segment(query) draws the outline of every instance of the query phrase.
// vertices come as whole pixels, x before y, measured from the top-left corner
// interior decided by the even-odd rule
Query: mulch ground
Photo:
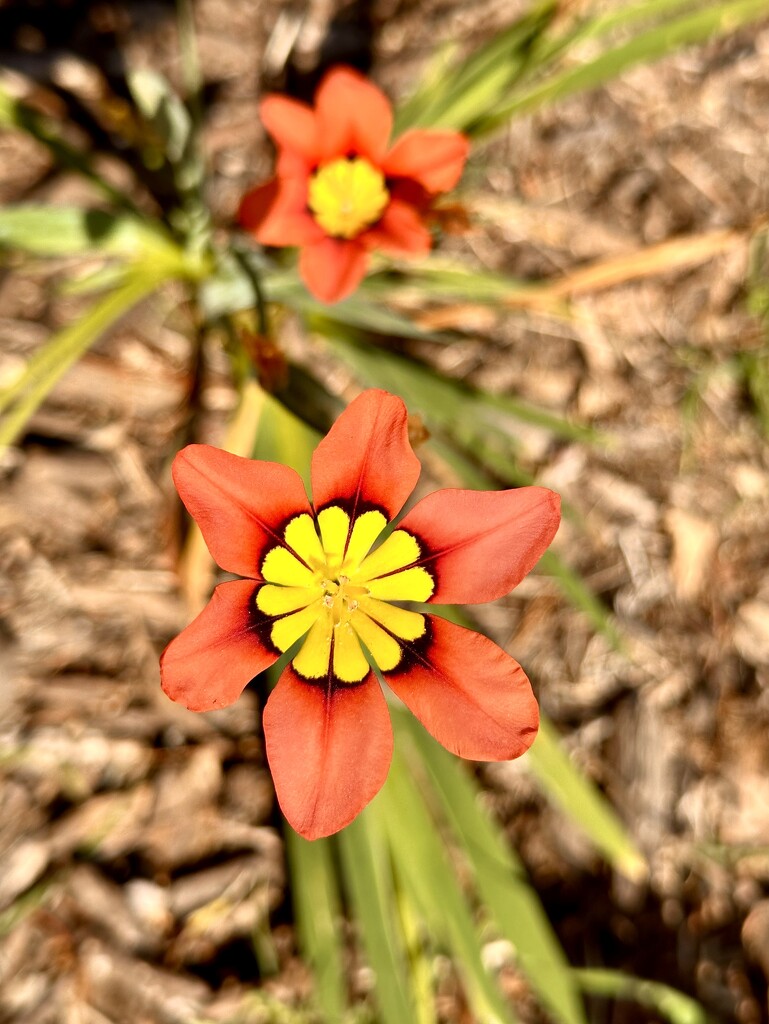
[[[740,367],[765,344],[760,323],[747,312],[748,245],[738,236],[709,259],[574,296],[570,318],[541,311],[455,312],[465,337],[450,350],[430,354],[446,373],[595,425],[612,439],[607,447],[560,441],[530,424],[515,430],[523,464],[562,493],[576,513],[560,531],[555,548],[608,605],[631,655],[616,654],[545,577],[535,576],[490,611],[488,630],[523,663],[575,761],[604,788],[650,861],[650,879],[636,886],[612,877],[580,835],[544,799],[522,763],[482,768],[482,778],[576,966],[611,966],[676,985],[698,997],[716,1022],[767,1021],[769,930],[769,470],[766,437]],[[225,711],[198,717],[170,703],[158,689],[157,654],[188,620],[176,572],[184,525],[168,472],[173,453],[190,438],[219,441],[236,398],[221,350],[210,340],[199,373],[191,312],[171,289],[145,303],[70,372],[32,422],[23,443],[3,455],[0,528],[0,1019],[19,1024],[293,1020],[312,987],[295,947],[279,820],[263,753],[255,691]],[[477,226],[447,244],[446,253],[524,278],[557,277],[585,263],[685,235],[748,227],[769,205],[769,25],[629,74],[607,88],[517,122],[473,159],[465,187]],[[245,188],[270,172],[271,151],[256,114],[263,89],[311,90],[319,61],[358,60],[395,96],[404,94],[438,39],[480,40],[512,15],[508,4],[383,0],[367,6],[318,1],[296,9],[273,2],[197,0],[195,8],[208,100],[204,139],[214,216],[226,227]],[[67,119],[72,138],[96,137],[103,169],[152,211],[154,201],[104,125],[104,95],[119,90],[123,67],[150,64],[179,81],[173,10],[161,3],[5,3],[0,11],[0,57],[30,98]],[[61,286],[84,271],[81,264],[6,261],[0,271],[0,375],[8,374],[83,305]],[[56,169],[42,148],[21,135],[0,134],[0,201],[96,202],[91,187]],[[630,1006],[595,1004],[592,1020],[630,1024],[654,1018]],[[459,1000],[441,999],[441,1020],[463,1020]],[[340,370],[328,384],[349,398],[353,381]]]

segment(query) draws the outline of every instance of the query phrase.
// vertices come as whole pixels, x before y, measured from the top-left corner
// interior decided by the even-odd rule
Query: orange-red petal
[[[313,502],[318,511],[329,504],[344,503],[352,519],[364,508],[374,506],[382,510],[390,520],[398,513],[416,484],[421,467],[408,439],[407,411],[402,399],[380,390],[370,389],[358,396],[339,417],[314,452],[311,466]]]
[[[271,623],[257,613],[255,598],[260,585],[250,580],[225,582],[216,588],[208,605],[165,649],[160,659],[162,688],[171,699],[194,711],[207,711],[233,704],[250,680],[277,660],[278,656],[266,642]]]
[[[477,603],[493,600],[510,592],[535,565],[554,537],[560,521],[560,498],[556,493],[541,487],[524,487],[513,490],[488,492],[446,488],[428,495],[407,514],[399,525],[418,537],[428,554],[418,562],[434,574],[437,583],[430,601],[440,603]]]
[[[278,94],[271,94],[264,98],[259,109],[262,122],[278,146],[302,157],[303,161],[309,166],[316,162],[318,156],[316,115],[313,110],[305,104],[286,96]]]
[[[450,751],[462,757],[475,760],[505,760],[517,757],[526,751],[535,738],[539,720],[538,706],[527,677],[520,665],[488,638],[435,616],[428,616],[431,639],[423,651],[415,644],[406,657],[404,670],[384,673],[384,677],[395,693],[438,741]]]
[[[185,447],[175,457],[172,471],[175,484],[184,504],[199,526],[209,550],[219,566],[238,575],[260,579],[260,563],[266,547],[282,542],[279,529],[290,517],[311,511],[301,478],[294,470],[280,464],[243,458],[210,446],[197,444]]]
[[[252,233],[261,244],[275,246],[304,245],[324,238],[324,232],[306,209],[307,185],[306,178],[292,176],[276,178],[247,192],[241,201],[238,218],[242,226]]]
[[[469,141],[465,136],[455,132],[415,129],[407,132],[396,141],[382,162],[382,169],[387,177],[399,177],[414,180],[430,193],[442,193],[454,188],[461,176],[469,151]]]
[[[352,153],[368,158],[376,166],[384,159],[392,127],[392,109],[389,101],[382,91],[362,75],[347,67],[333,68],[323,79],[315,95],[315,107],[318,129],[318,143],[323,162]]]
[[[264,711],[263,722],[267,755],[281,809],[291,826],[307,840],[329,835],[348,825],[376,794],[386,779],[392,755],[392,731],[384,696],[372,673],[360,684],[352,686],[315,685],[304,681],[288,666],[270,696]]]
[[[299,269],[301,278],[312,295],[325,303],[334,303],[348,297],[358,286],[365,275],[368,263],[368,257],[365,248],[356,240],[347,240],[324,236],[319,240],[310,244],[300,252]]]
[[[371,249],[379,249],[386,253],[394,255],[425,256],[429,252],[432,244],[432,237],[416,209],[407,203],[397,199],[393,199],[378,222],[361,236],[362,243]]]

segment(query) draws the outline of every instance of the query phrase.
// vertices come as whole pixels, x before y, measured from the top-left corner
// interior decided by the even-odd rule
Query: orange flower
[[[301,247],[299,271],[310,293],[329,304],[352,294],[366,273],[369,251],[375,249],[397,256],[424,256],[430,249],[432,240],[423,218],[434,196],[452,189],[460,178],[470,145],[463,135],[451,131],[410,130],[389,146],[393,117],[389,101],[377,87],[350,68],[338,67],[327,73],[316,92],[314,108],[276,93],[265,98],[260,108],[263,123],[279,148],[275,179],[248,192],[241,202],[239,221],[264,245]]]
[[[177,455],[172,469],[176,486],[220,567],[246,578],[219,584],[206,608],[165,650],[161,659],[162,686],[169,697],[198,712],[233,704],[250,680],[291,649],[294,653],[267,702],[263,718],[267,754],[281,808],[295,830],[310,840],[338,831],[352,820],[383,786],[390,765],[393,739],[385,698],[364,652],[364,646],[390,687],[440,743],[463,758],[502,761],[523,754],[537,734],[537,704],[523,668],[491,640],[435,615],[403,607],[402,603],[472,603],[496,599],[509,592],[532,569],[556,533],[560,518],[558,495],[540,486],[490,492],[449,489],[430,494],[414,506],[384,541],[376,544],[415,486],[421,467],[409,444],[406,408],[400,398],[373,389],[362,394],[342,414],[312,456],[312,506],[298,474],[283,465],[245,459],[205,445],[189,445]]]

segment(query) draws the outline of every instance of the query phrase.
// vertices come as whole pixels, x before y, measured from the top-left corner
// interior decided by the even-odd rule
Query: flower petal
[[[339,417],[313,454],[311,474],[314,505],[319,510],[328,505],[342,503],[353,521],[365,506],[374,506],[384,511],[389,521],[398,513],[416,484],[421,466],[408,441],[407,410],[402,400],[384,391],[371,389],[358,396]]]
[[[289,97],[277,94],[270,94],[264,98],[259,107],[260,116],[263,124],[278,146],[300,156],[310,166],[316,162],[318,157],[316,117],[314,111],[307,105]]]
[[[365,275],[369,259],[364,248],[357,240],[340,239],[324,236],[321,240],[313,242],[301,251],[299,262],[300,275],[306,286],[314,297],[329,304],[337,302],[353,293]]]
[[[322,152],[321,159],[326,160],[352,153],[363,156],[378,165],[385,156],[392,127],[392,111],[390,102],[381,90],[363,76],[348,67],[339,67],[331,70],[323,79],[315,95],[315,106],[318,128],[318,145]]]
[[[361,236],[361,242],[369,249],[379,249],[388,254],[420,256],[427,255],[432,245],[432,237],[416,209],[407,203],[397,199],[392,199],[379,221]]]
[[[387,154],[382,164],[382,169],[387,177],[400,177],[415,180],[430,193],[442,193],[454,188],[461,176],[470,148],[469,140],[463,135],[455,132],[430,130],[410,130],[400,137]]]
[[[276,661],[279,655],[266,644],[271,623],[257,613],[256,596],[260,585],[248,579],[222,583],[215,589],[208,605],[165,649],[160,659],[162,688],[171,699],[194,711],[206,711],[227,706],[235,702],[251,679]]]
[[[488,638],[435,616],[428,616],[430,640],[427,645],[403,643],[406,653],[403,670],[382,673],[393,691],[442,745],[459,756],[476,760],[505,760],[517,757],[526,751],[535,738],[539,719],[538,706],[527,677],[518,663]]]
[[[446,489],[432,493],[417,504],[403,519],[398,528],[415,534],[425,553],[416,564],[424,566],[436,577],[436,587],[429,601],[435,603],[478,603],[496,599],[510,592],[535,565],[554,537],[560,521],[560,498],[556,493],[541,487],[524,487],[505,491],[479,491]]]
[[[307,185],[306,180],[298,177],[279,177],[246,193],[241,202],[238,214],[239,223],[254,235],[261,244],[275,246],[303,245],[318,241],[325,237],[324,233],[306,209]]]
[[[279,464],[242,458],[209,445],[188,445],[176,455],[173,465],[173,478],[183,502],[199,526],[210,552],[219,566],[238,575],[259,579],[261,559],[266,547],[284,542],[279,531],[290,517],[311,511],[301,478],[294,470]]]
[[[263,720],[267,754],[281,809],[292,827],[307,840],[333,834],[348,824],[378,792],[386,778],[392,754],[393,739],[385,699],[372,673],[360,684],[352,686],[330,686],[304,682],[290,667],[284,671],[265,708]]]

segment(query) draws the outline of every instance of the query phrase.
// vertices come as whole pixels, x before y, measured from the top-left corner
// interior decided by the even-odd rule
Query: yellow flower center
[[[318,223],[329,235],[349,239],[353,238],[379,219],[389,203],[389,196],[382,173],[363,158],[357,157],[352,159],[341,158],[320,167],[310,179],[308,194],[308,205]]]
[[[317,526],[311,515],[301,514],[290,521],[284,530],[283,543],[270,549],[262,560],[261,573],[267,584],[258,589],[256,607],[273,621],[269,638],[282,653],[303,637],[303,643],[292,663],[297,673],[310,681],[332,677],[344,683],[360,683],[367,675],[370,667],[362,646],[368,650],[381,671],[392,671],[403,658],[403,641],[415,641],[426,633],[426,620],[422,614],[393,605],[392,601],[426,601],[434,591],[434,579],[426,569],[415,564],[422,553],[415,537],[403,530],[395,530],[377,549],[370,550],[387,523],[379,511],[367,511],[353,520],[340,506],[331,506],[318,513]]]

